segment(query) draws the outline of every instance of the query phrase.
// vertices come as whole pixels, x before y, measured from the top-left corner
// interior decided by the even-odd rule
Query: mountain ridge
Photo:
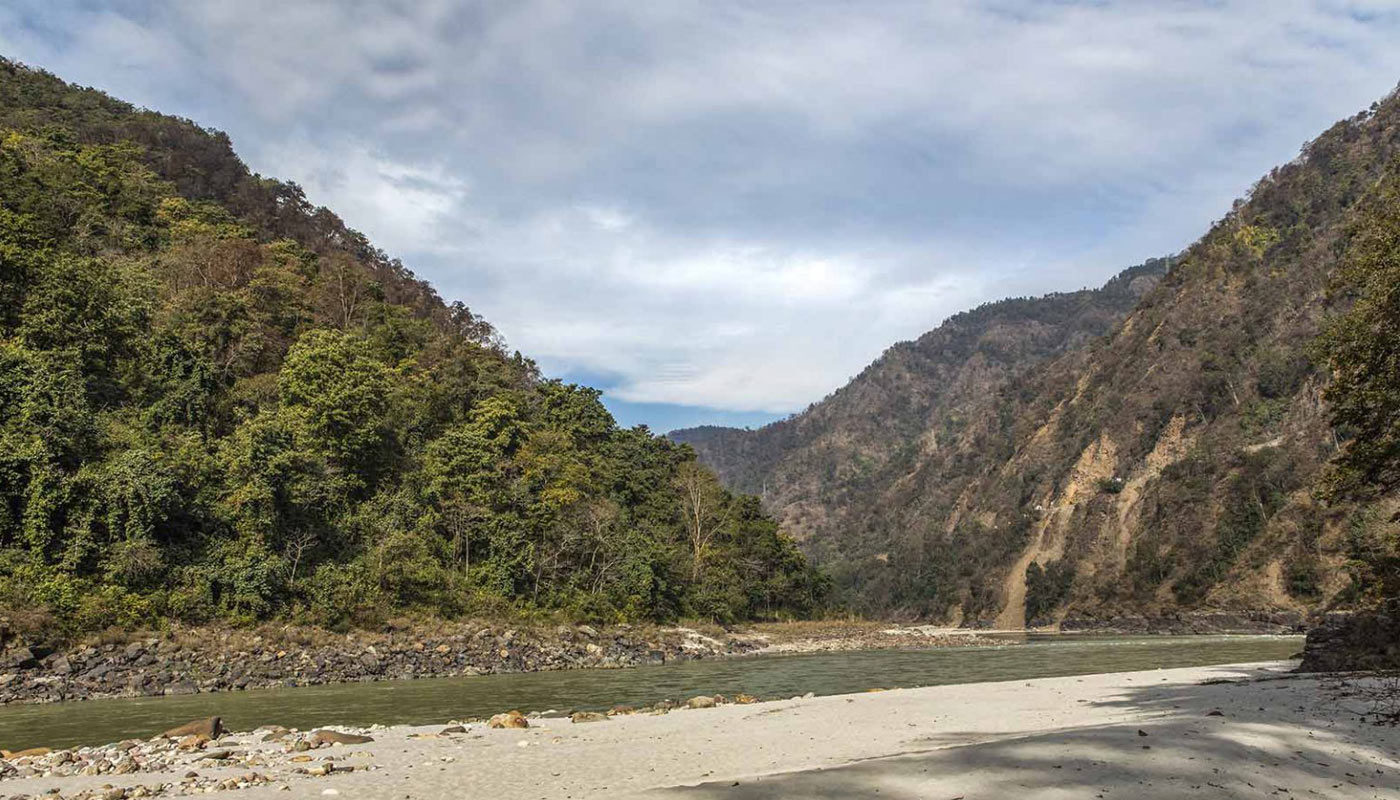
[[[1341,447],[1321,396],[1327,377],[1314,365],[1313,341],[1342,305],[1326,288],[1362,202],[1379,184],[1396,180],[1400,141],[1400,102],[1393,93],[1366,111],[1329,128],[1291,162],[1272,171],[1172,264],[1161,280],[1108,331],[995,380],[966,383],[980,391],[948,391],[948,370],[981,368],[957,357],[900,375],[896,346],[840,391],[793,418],[754,432],[677,431],[729,484],[762,489],[766,507],[797,533],[812,558],[832,570],[848,602],[869,613],[903,614],[956,623],[1009,627],[1124,615],[1162,615],[1197,610],[1276,610],[1309,613],[1345,602],[1358,590],[1346,573],[1348,539],[1377,522],[1363,505],[1321,500],[1329,458]],[[848,397],[876,398],[874,372],[890,372],[903,380],[902,398],[880,400],[868,419]],[[943,399],[924,415],[917,398],[936,395]]]
[[[1172,259],[1159,257],[1121,271],[1098,288],[998,300],[959,313],[919,337],[894,344],[850,381],[805,411],[755,429],[702,426],[668,432],[667,437],[692,446],[728,485],[767,499],[763,473],[776,467],[761,461],[762,453],[774,447],[763,439],[768,438],[788,448],[805,437],[818,440],[827,435],[835,406],[847,406],[849,415],[868,414],[868,425],[859,431],[841,430],[842,435],[875,439],[861,447],[867,451],[889,441],[920,433],[906,411],[921,419],[936,408],[947,392],[970,391],[1001,381],[1039,362],[1104,334],[1164,275]],[[911,387],[909,377],[934,372],[939,380]],[[799,539],[803,536],[800,520],[784,515],[788,526],[797,525]],[[913,388],[913,397],[900,391]],[[869,468],[864,464],[847,469]]]

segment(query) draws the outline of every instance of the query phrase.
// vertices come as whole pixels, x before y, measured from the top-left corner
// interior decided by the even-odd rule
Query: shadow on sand
[[[906,742],[906,754],[852,763],[847,765],[668,789],[660,793],[693,799],[806,798],[877,797],[896,800],[1075,798],[1291,797],[1364,798],[1400,798],[1400,729],[1366,724],[1319,688],[1316,679],[1288,676],[1273,679],[1131,689],[1095,705],[1148,715],[1146,720],[1001,738],[947,733]]]

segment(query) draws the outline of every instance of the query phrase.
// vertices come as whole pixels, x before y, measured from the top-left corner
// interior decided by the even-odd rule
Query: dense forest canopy
[[[222,134],[126,104],[12,62],[0,61],[0,603],[72,630],[162,621],[257,620],[275,615],[330,625],[372,621],[403,610],[444,615],[536,609],[611,620],[662,619],[691,615],[722,620],[810,613],[821,602],[825,583],[754,499],[724,491],[688,449],[639,429],[619,429],[592,389],[544,378],[527,358],[507,352],[491,327],[460,303],[446,304],[425,284],[325,209],[312,207],[297,186],[250,174]]]

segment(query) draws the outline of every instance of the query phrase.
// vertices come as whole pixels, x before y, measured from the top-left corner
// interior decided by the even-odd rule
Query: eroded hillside
[[[1343,539],[1375,516],[1353,506],[1326,506],[1316,497],[1324,465],[1338,448],[1320,397],[1325,379],[1313,365],[1313,342],[1333,307],[1326,290],[1360,200],[1393,171],[1400,152],[1400,102],[1393,96],[1322,134],[1293,162],[1272,171],[1138,300],[1127,290],[1120,313],[1105,307],[1091,316],[1053,314],[1010,326],[991,306],[955,319],[914,343],[896,346],[844,389],[793,419],[753,432],[678,433],[733,485],[754,490],[834,573],[852,603],[869,611],[898,611],[950,620],[1015,626],[1074,617],[1166,613],[1184,609],[1311,610],[1345,594]],[[958,347],[973,320],[979,321],[973,346]],[[1014,301],[1027,309],[1047,301]]]

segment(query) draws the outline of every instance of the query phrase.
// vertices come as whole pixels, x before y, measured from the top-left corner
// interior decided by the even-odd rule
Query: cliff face
[[[1213,609],[1312,610],[1346,588],[1340,547],[1345,534],[1373,518],[1358,508],[1324,507],[1314,498],[1325,464],[1337,447],[1320,397],[1324,378],[1312,364],[1311,345],[1331,309],[1325,289],[1361,197],[1392,170],[1400,153],[1400,102],[1393,97],[1323,133],[1296,161],[1272,171],[1152,286],[1161,261],[1135,268],[1100,290],[995,304],[955,318],[916,342],[897,345],[845,388],[792,419],[753,432],[681,431],[672,436],[691,445],[730,485],[761,493],[766,504],[834,574],[850,600],[862,610],[1011,626],[1076,618]]]

